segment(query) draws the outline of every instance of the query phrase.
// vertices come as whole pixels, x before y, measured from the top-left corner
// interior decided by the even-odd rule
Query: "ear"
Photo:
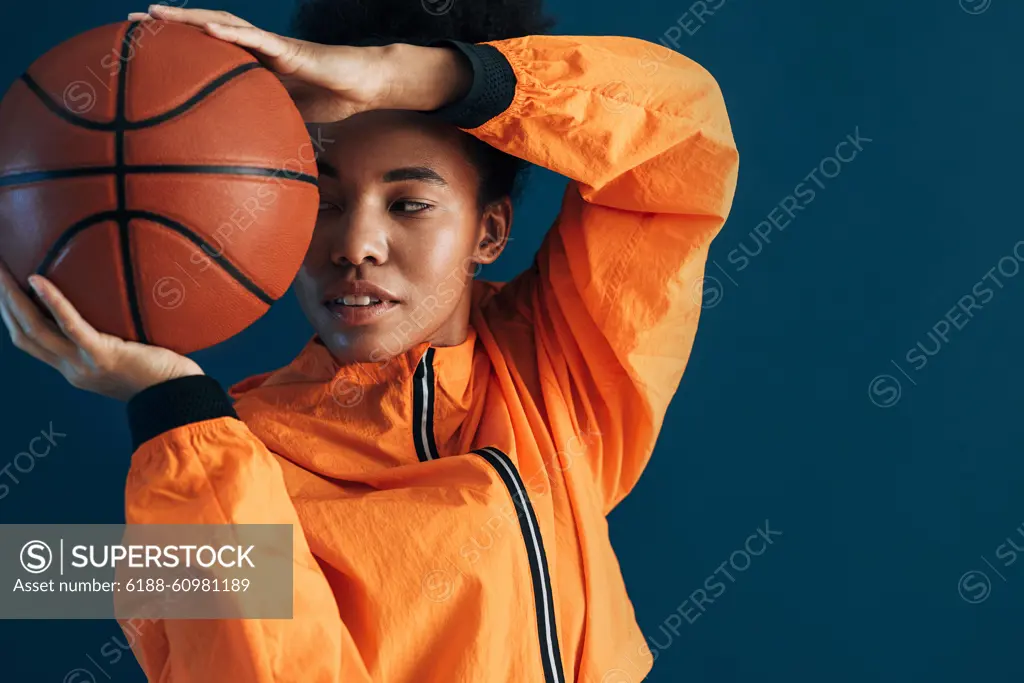
[[[510,239],[510,235],[513,215],[512,201],[508,196],[486,205],[482,213],[478,230],[477,239],[472,258],[476,263],[487,265],[497,260]]]

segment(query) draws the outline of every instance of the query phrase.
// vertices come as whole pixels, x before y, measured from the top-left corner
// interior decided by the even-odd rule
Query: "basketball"
[[[95,28],[58,45],[34,62],[0,100],[0,257],[23,287],[33,272],[50,278],[89,323],[104,333],[185,353],[213,346],[247,328],[284,294],[297,273],[311,239],[318,206],[315,146],[283,84],[247,51],[187,25],[162,21],[121,22]]]

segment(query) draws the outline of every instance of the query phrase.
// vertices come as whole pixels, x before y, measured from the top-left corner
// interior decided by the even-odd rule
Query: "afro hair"
[[[322,44],[359,46],[404,43],[423,46],[438,40],[446,39],[475,43],[549,33],[555,21],[543,11],[543,0],[301,0],[295,12],[292,23],[293,36],[301,39]]]
[[[477,43],[550,33],[555,23],[554,19],[545,13],[541,0],[300,0],[292,19],[291,32],[295,38],[326,45],[375,46],[397,43],[425,46],[440,40],[452,40],[468,43]],[[529,168],[526,162],[496,149],[466,134],[466,152],[480,174],[479,203],[481,207],[506,196],[517,199]]]

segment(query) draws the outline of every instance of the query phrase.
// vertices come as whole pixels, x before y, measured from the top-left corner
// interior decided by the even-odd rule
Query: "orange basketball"
[[[286,291],[298,270],[311,240],[318,204],[315,149],[300,115],[280,81],[245,50],[186,25],[159,21],[118,23],[97,28],[62,43],[38,59],[0,100],[0,257],[23,286],[32,272],[50,277],[88,321],[103,332],[185,353],[205,348],[233,336],[262,316]]]

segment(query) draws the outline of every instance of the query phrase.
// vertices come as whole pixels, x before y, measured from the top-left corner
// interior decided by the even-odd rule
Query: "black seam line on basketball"
[[[232,80],[250,71],[263,68],[261,64],[254,62],[241,65],[223,74],[210,82],[188,100],[180,105],[166,112],[144,120],[132,122],[126,122],[126,130],[136,130],[156,126],[183,114],[196,105],[216,90]]]
[[[51,98],[48,94],[27,71],[20,78],[49,110],[62,119],[76,126],[92,130],[107,131],[113,131],[117,129],[117,123],[113,121],[95,121],[72,113]],[[184,104],[166,113],[138,122],[126,122],[126,129],[130,130],[151,127],[183,113],[196,104],[201,97],[197,95]],[[236,77],[250,70],[264,68],[259,63],[249,63],[241,66],[219,77],[203,88],[200,92],[204,97],[214,90]],[[216,87],[210,88],[216,83]]]
[[[162,164],[158,165],[129,165],[124,167],[127,174],[211,174],[234,175],[269,177],[278,177],[284,180],[293,180],[313,185],[317,185],[317,177],[309,174],[292,172],[286,169],[229,165],[173,165]]]
[[[46,171],[38,171],[8,174],[0,176],[0,188],[22,184],[28,184],[48,180],[55,180],[78,177],[115,174],[116,166],[102,166],[100,167],[89,167],[71,168]]]
[[[49,110],[62,119],[76,126],[92,130],[110,131],[114,129],[114,124],[110,122],[95,121],[73,114],[62,107],[49,96],[27,72],[21,75],[21,79]]]
[[[123,212],[124,219],[145,219],[169,227],[185,237],[198,246],[230,275],[258,298],[269,306],[276,302],[220,254],[216,254],[211,246],[198,235],[183,225],[165,216],[145,211],[128,211]],[[66,230],[55,240],[37,268],[36,273],[45,276],[53,263],[74,237],[88,228],[107,220],[116,220],[123,214],[117,211],[105,211],[88,216],[75,223]]]
[[[126,175],[141,174],[207,174],[273,177],[316,185],[318,179],[312,175],[273,168],[224,165],[220,166],[206,165],[125,165],[121,167]],[[50,180],[111,174],[117,174],[118,166],[102,166],[59,169],[48,171],[37,171],[0,175],[0,187],[6,187]]]
[[[122,211],[118,214],[119,238],[121,246],[122,266],[124,277],[126,295],[138,343],[149,343],[141,313],[138,301],[137,289],[135,285],[135,274],[132,262],[129,220],[124,215]]]
[[[184,225],[168,217],[152,212],[136,210],[129,210],[125,212],[128,219],[144,219],[167,227],[177,232],[201,248],[206,255],[253,295],[269,306],[274,304],[276,300],[266,293],[220,253],[216,252],[212,246],[196,233]]]
[[[140,343],[149,343],[139,304],[132,253],[130,224],[126,212],[126,183],[124,154],[127,95],[127,83],[133,34],[142,22],[132,22],[125,31],[122,41],[120,58],[122,66],[118,74],[118,83],[116,92],[115,131],[115,175],[120,248],[122,259],[123,277],[125,284],[126,296],[137,339]]]
[[[49,249],[36,270],[36,274],[46,276],[53,263],[65,248],[76,235],[88,228],[103,221],[113,221],[118,219],[118,212],[113,210],[93,214],[82,219],[73,224],[59,235]]]
[[[158,223],[174,230],[202,248],[207,256],[218,263],[226,272],[268,306],[276,302],[221,255],[215,254],[207,242],[183,225],[164,216],[146,211],[129,211],[123,213],[126,220],[143,219]],[[35,273],[46,276],[53,263],[74,237],[88,228],[105,221],[113,221],[118,219],[122,213],[116,211],[105,211],[88,216],[75,223],[58,236],[45,255]]]

